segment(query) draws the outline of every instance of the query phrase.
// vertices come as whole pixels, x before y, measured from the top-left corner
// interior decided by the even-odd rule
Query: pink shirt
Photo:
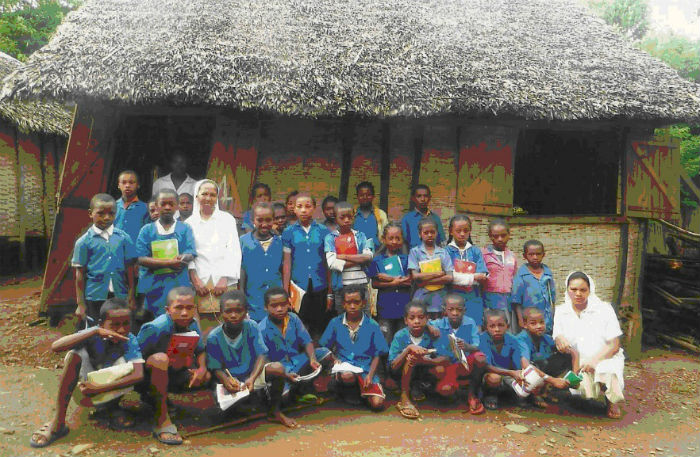
[[[484,292],[507,293],[511,293],[513,281],[517,268],[517,262],[513,252],[507,249],[504,252],[505,263],[502,263],[500,257],[494,253],[492,246],[481,249],[489,273],[484,288]]]

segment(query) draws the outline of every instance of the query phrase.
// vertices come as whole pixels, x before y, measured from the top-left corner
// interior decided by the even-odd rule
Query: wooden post
[[[626,262],[622,286],[622,291],[618,313],[621,320],[624,335],[623,340],[623,345],[629,359],[634,360],[641,358],[641,346],[643,329],[642,325],[641,304],[641,289],[646,238],[647,225],[644,220],[634,219],[629,223],[627,242],[627,257],[622,261]]]

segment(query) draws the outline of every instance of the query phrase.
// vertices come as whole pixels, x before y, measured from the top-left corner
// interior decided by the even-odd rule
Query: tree
[[[589,5],[609,24],[619,29],[628,38],[637,40],[642,38],[646,33],[649,28],[648,11],[648,5],[647,0],[589,0]]]

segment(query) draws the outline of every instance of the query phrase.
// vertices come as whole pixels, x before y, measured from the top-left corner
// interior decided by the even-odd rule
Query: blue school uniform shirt
[[[127,265],[137,259],[137,252],[131,239],[127,233],[118,228],[112,226],[112,233],[107,241],[97,232],[97,228],[93,225],[76,241],[73,253],[72,262],[72,267],[85,267],[86,271],[85,288],[85,299],[91,301],[101,301],[106,300],[109,292],[109,285],[111,279],[114,295],[119,298],[127,298],[128,290],[126,275]]]
[[[411,248],[408,258],[408,269],[420,272],[420,262],[427,260],[431,260],[436,258],[440,258],[443,273],[451,273],[453,270],[453,264],[449,255],[445,249],[435,245],[433,254],[428,254],[425,246],[421,241],[421,244],[415,247]],[[414,295],[420,295],[419,292],[430,292],[423,288],[417,288],[417,289]]]
[[[535,343],[526,330],[523,330],[515,336],[521,344],[522,356],[531,362],[548,360],[556,350],[556,346],[553,338],[549,335],[545,333],[540,339],[539,349],[535,347]]]
[[[353,233],[358,254],[361,254],[368,250],[373,254],[374,246],[371,239],[367,238],[364,233],[354,230]],[[329,233],[324,239],[324,260],[326,252],[336,252],[335,242],[337,237],[341,236],[338,230]],[[343,288],[343,271],[331,270],[331,281],[333,290],[338,291]],[[366,273],[366,267],[361,267],[362,271]]]
[[[372,358],[387,354],[388,346],[377,322],[363,313],[362,322],[358,328],[355,340],[351,339],[349,328],[344,324],[345,312],[330,321],[319,341],[319,345],[331,349],[339,360],[346,362],[363,369],[365,373],[369,373]]]
[[[144,361],[137,338],[132,333],[127,334],[128,341],[122,341],[114,343],[102,338],[98,335],[94,335],[75,347],[74,349],[85,349],[89,358],[90,365],[96,370],[113,366],[117,360],[123,357],[125,362],[143,363]],[[81,330],[77,333],[92,331],[93,327]]]
[[[180,286],[191,286],[187,265],[178,272],[159,274],[154,274],[152,269],[144,268],[139,275],[139,290],[145,294],[144,306],[156,316],[164,315],[167,302],[167,294],[172,288]],[[157,225],[161,225],[158,221],[148,224],[141,229],[136,245],[137,257],[153,257],[151,246],[151,242],[159,240],[177,239],[179,254],[191,254],[196,256],[194,237],[191,227],[184,222],[176,221],[171,228],[170,233],[162,235],[158,233]]]
[[[417,210],[413,210],[404,215],[401,221],[402,228],[405,239],[405,241],[411,249],[412,248],[422,244],[418,229],[418,222],[425,216]],[[436,245],[441,245],[446,240],[444,230],[440,219],[438,215],[431,211],[427,216],[435,221],[437,228],[437,232]]]
[[[409,345],[414,344],[411,338],[410,332],[408,327],[404,327],[395,334],[390,346],[388,358],[388,363],[391,364],[401,353]],[[441,337],[436,339],[431,338],[427,331],[424,331],[418,346],[428,349],[436,349],[436,356],[444,356],[452,358],[452,354],[446,337],[441,335]]]
[[[229,338],[223,331],[223,324],[210,331],[206,344],[207,362],[207,368],[211,370],[223,370],[228,369],[232,376],[244,382],[250,375],[253,370],[256,360],[260,355],[267,356],[268,349],[263,340],[262,334],[257,325],[254,321],[246,319],[243,323],[243,327],[238,337],[234,339]]]
[[[484,307],[482,293],[479,283],[475,282],[471,286],[467,288],[454,284],[450,285],[450,290],[462,296],[465,301],[465,309],[466,315],[474,320],[478,326],[483,325],[483,311]],[[476,273],[481,273],[488,274],[488,270],[480,249],[473,245],[461,252],[454,241],[446,245],[445,249],[454,263],[456,259],[472,262],[476,264]]]
[[[284,336],[278,326],[271,321],[268,316],[261,321],[258,326],[263,337],[263,341],[268,350],[268,359],[272,362],[279,362],[283,364],[287,372],[291,372],[298,373],[309,361],[308,357],[305,351],[306,345],[312,341],[310,336],[299,317],[295,314],[289,312],[286,330]],[[318,357],[319,350],[315,349]],[[325,349],[322,353],[328,353]]]
[[[250,231],[254,230],[254,227],[252,215],[252,209],[248,209],[243,215],[242,224],[241,222],[241,227],[243,230]]]
[[[466,343],[475,346],[479,346],[480,341],[479,330],[474,320],[465,315],[462,319],[460,326],[456,329],[453,329],[447,317],[443,317],[438,319],[432,320],[429,323],[440,330],[442,336],[447,337],[447,335],[452,334],[461,339]]]
[[[486,356],[487,364],[504,369],[513,370],[519,370],[522,368],[521,361],[522,354],[521,343],[516,337],[509,333],[505,333],[503,346],[500,352],[496,351],[493,341],[487,332],[480,333],[480,341],[479,348]]]
[[[328,229],[315,221],[311,221],[308,234],[297,221],[285,229],[282,236],[284,251],[291,253],[291,280],[302,289],[306,289],[310,279],[313,293],[327,287],[327,269],[324,248],[325,237],[330,233]]]
[[[201,336],[201,331],[196,320],[193,319],[186,329],[177,329],[174,322],[169,314],[163,314],[151,321],[143,324],[137,336],[138,342],[142,353],[145,359],[156,353],[165,353],[170,343],[171,336],[176,333],[182,333],[194,331]],[[199,354],[205,350],[205,343],[204,338],[200,338],[195,349],[195,354]]]
[[[525,265],[520,266],[515,275],[510,299],[511,303],[519,303],[523,309],[529,307],[535,307],[543,311],[546,328],[546,332],[551,334],[553,327],[553,305],[555,302],[555,286],[552,272],[546,265],[542,265],[543,269],[542,275],[538,280]]]
[[[354,229],[364,234],[367,239],[372,240],[375,246],[379,245],[379,237],[377,232],[378,228],[378,222],[372,208],[369,213],[368,217],[365,218],[360,209],[358,209],[355,215],[353,226]]]
[[[263,249],[261,244],[251,232],[244,235],[240,238],[242,257],[241,268],[246,274],[245,294],[249,304],[248,314],[250,318],[258,322],[264,319],[267,315],[264,308],[264,293],[271,287],[282,287],[282,276],[281,272],[283,259],[283,243],[281,237],[277,235],[273,236],[267,251]]]
[[[139,200],[132,203],[126,208],[124,208],[124,200],[121,198],[116,201],[116,213],[114,222],[114,226],[126,232],[135,244],[140,231],[143,226],[151,222],[147,204]]]
[[[405,287],[389,288],[377,288],[377,308],[379,319],[399,319],[403,318],[405,305],[410,301],[411,293],[411,288],[408,286]],[[374,278],[380,273],[387,273],[384,266],[385,260],[393,256],[384,253],[376,255],[368,268],[367,274],[370,278]],[[402,269],[401,276],[408,276],[408,256],[404,254],[398,254],[398,258]]]

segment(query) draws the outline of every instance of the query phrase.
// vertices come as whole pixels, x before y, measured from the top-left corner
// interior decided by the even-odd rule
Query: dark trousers
[[[311,280],[309,280],[304,297],[303,297],[299,311],[299,317],[306,326],[313,340],[318,340],[322,334],[333,315],[326,310],[327,300],[327,290],[326,288],[313,292]]]
[[[543,360],[532,361],[534,365],[546,374],[550,376],[558,377],[562,375],[567,371],[572,369],[572,365],[571,354],[556,352],[548,358]]]

